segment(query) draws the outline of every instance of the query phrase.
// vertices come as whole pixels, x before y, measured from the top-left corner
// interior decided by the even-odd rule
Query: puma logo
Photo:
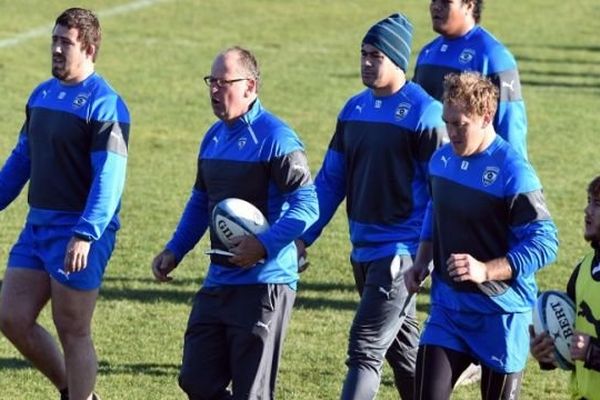
[[[600,337],[600,320],[594,317],[591,309],[587,303],[588,302],[582,301],[579,305],[579,309],[578,314],[579,316],[583,316],[586,320],[588,322],[594,326],[596,334],[596,337]]]
[[[510,83],[506,82],[507,81],[502,81],[501,85],[503,88],[506,87],[510,89],[512,91],[514,91],[514,80],[511,80]]]

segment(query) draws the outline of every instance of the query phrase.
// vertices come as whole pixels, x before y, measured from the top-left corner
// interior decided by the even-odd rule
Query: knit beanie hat
[[[382,52],[396,65],[406,72],[408,66],[411,47],[413,27],[409,20],[403,14],[395,13],[373,25],[366,34],[362,42],[364,44],[369,44],[375,47]]]

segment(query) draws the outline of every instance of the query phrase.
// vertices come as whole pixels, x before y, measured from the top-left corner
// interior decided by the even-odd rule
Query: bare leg
[[[21,353],[26,358],[60,390],[67,386],[67,380],[64,359],[54,338],[41,326],[36,322],[38,315],[50,298],[50,279],[45,271],[41,271],[22,268],[8,268],[5,273],[0,296],[0,329],[3,333]]]
[[[91,399],[96,379],[97,369],[97,361],[91,335],[91,322],[99,289],[88,291],[82,291],[71,289],[51,279],[52,301],[52,310],[55,325],[64,350],[70,400],[84,400]]]

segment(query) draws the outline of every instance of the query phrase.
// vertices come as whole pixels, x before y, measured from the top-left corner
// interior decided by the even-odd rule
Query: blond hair
[[[464,72],[459,74],[450,74],[445,77],[443,85],[444,89],[443,100],[444,104],[448,104],[460,109],[467,115],[474,116],[472,115],[482,116],[487,114],[494,116],[497,108],[499,93],[498,88],[492,83],[490,79],[475,72]]]

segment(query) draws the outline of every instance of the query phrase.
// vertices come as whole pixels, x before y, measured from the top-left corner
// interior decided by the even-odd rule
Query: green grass
[[[182,339],[191,300],[206,270],[206,258],[201,251],[209,245],[203,240],[175,272],[175,282],[162,286],[152,281],[148,263],[170,237],[193,184],[198,144],[213,118],[202,78],[208,72],[216,51],[237,43],[253,49],[261,62],[264,80],[261,97],[264,104],[296,128],[306,145],[313,172],[317,171],[330,138],[338,111],[349,96],[361,89],[359,74],[359,43],[370,24],[401,7],[416,26],[414,45],[416,50],[433,37],[425,0],[390,1],[316,0],[259,0],[232,2],[166,0],[147,8],[102,19],[104,39],[97,68],[127,100],[133,119],[127,188],[123,198],[122,222],[118,246],[109,267],[94,318],[94,336],[101,364],[97,389],[106,399],[184,399],[176,384],[181,355]],[[530,157],[543,182],[549,206],[560,231],[561,246],[558,262],[538,274],[541,288],[563,288],[574,264],[587,248],[581,237],[586,183],[600,171],[597,123],[600,89],[600,47],[596,39],[600,26],[600,11],[595,0],[571,2],[533,0],[523,1],[496,0],[486,2],[483,24],[509,46],[519,61],[528,111]],[[317,244],[310,249],[312,266],[302,277],[279,376],[278,394],[281,399],[337,399],[345,373],[344,363],[347,335],[357,300],[348,259],[347,225],[342,211],[338,213]],[[14,144],[23,119],[24,104],[33,86],[49,76],[49,31],[47,36],[30,39],[12,47],[0,48],[0,159],[6,159]],[[1,337],[0,342],[0,399],[57,398],[53,388]],[[67,1],[0,1],[0,41],[33,28],[49,25],[61,10],[73,4]],[[523,384],[522,399],[567,399],[568,374],[562,372],[542,373],[534,362],[529,362]],[[0,272],[4,271],[8,251],[22,225],[27,210],[24,194],[0,215]],[[390,372],[386,367],[378,399],[396,399]],[[81,5],[100,10],[109,9],[125,1],[80,1]],[[478,399],[477,385],[456,391],[456,399]],[[420,296],[418,304],[421,321],[426,315],[428,296]],[[53,327],[47,310],[40,317],[45,326]]]

